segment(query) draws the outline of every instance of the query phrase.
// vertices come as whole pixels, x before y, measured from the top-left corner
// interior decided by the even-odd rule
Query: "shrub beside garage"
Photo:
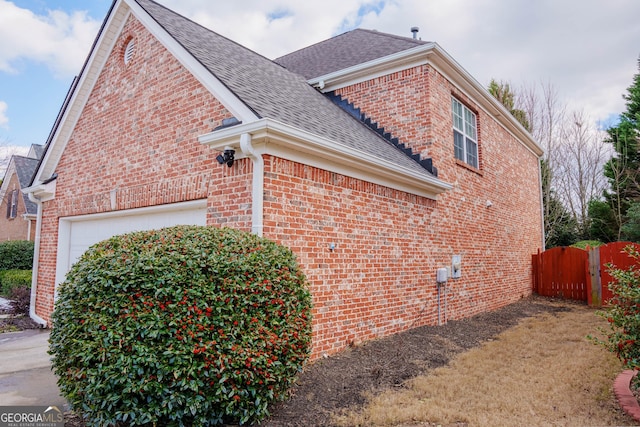
[[[34,246],[34,242],[22,240],[18,240],[16,241],[10,241],[0,242],[0,270],[31,270],[33,264]]]
[[[31,280],[32,278],[31,270],[33,262],[34,248],[34,243],[30,241],[8,241],[0,242],[0,296],[9,299],[11,303],[10,313],[16,315],[25,315],[29,312]]]
[[[269,240],[232,229],[194,226],[179,226],[146,232],[137,232],[111,238],[92,246],[72,268],[59,290],[50,339],[50,351],[60,390],[77,412],[81,413],[88,425],[99,426],[121,423],[128,425],[215,425],[229,422],[250,423],[265,418],[271,403],[283,399],[309,355],[311,343],[311,297],[306,280],[290,250]]]

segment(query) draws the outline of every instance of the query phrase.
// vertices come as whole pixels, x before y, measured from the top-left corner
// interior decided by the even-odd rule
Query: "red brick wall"
[[[417,151],[433,157],[441,178],[455,187],[434,201],[348,177],[265,155],[264,235],[291,247],[298,256],[312,286],[314,305],[314,357],[338,351],[348,345],[425,324],[435,324],[438,318],[436,268],[450,265],[452,255],[462,255],[462,278],[448,282],[446,319],[456,319],[499,307],[530,293],[530,257],[542,242],[536,158],[469,100],[461,98],[479,113],[481,169],[475,171],[456,163],[453,154],[450,103],[453,86],[432,68],[424,66],[345,89],[343,93],[404,142],[412,142]],[[128,21],[94,88],[59,163],[56,198],[44,204],[39,266],[37,312],[47,320],[53,307],[58,217],[208,198],[207,224],[251,230],[251,179],[254,167],[249,159],[237,160],[232,168],[218,165],[213,151],[197,142],[197,136],[207,132],[230,114],[135,20]],[[128,66],[121,61],[124,47],[131,36],[136,39],[136,52]]]
[[[326,171],[277,158],[269,157],[265,163],[265,235],[290,247],[299,255],[300,261],[311,284],[314,304],[314,356],[336,352],[353,342],[357,343],[370,338],[386,335],[419,325],[435,323],[437,319],[435,278],[432,267],[443,261],[442,255],[429,243],[432,239],[430,225],[436,212],[434,201]]]
[[[273,230],[279,238],[291,241],[286,235],[307,233],[304,239],[294,240],[315,288],[316,315],[321,323],[328,318],[332,328],[317,331],[315,352],[333,352],[352,340],[383,335],[420,324],[434,324],[437,320],[435,273],[437,268],[450,266],[453,254],[462,257],[462,277],[447,283],[447,319],[457,319],[500,307],[531,293],[531,254],[541,247],[542,237],[538,158],[433,68],[422,66],[344,88],[338,92],[416,152],[433,158],[441,179],[454,185],[453,189],[439,196],[437,202],[406,195],[372,196],[372,186],[360,192],[350,188],[352,180],[293,166],[281,166],[282,160],[276,161],[277,181],[283,188],[275,198],[287,200],[286,212],[301,206],[301,218],[292,224],[276,213]],[[471,168],[454,159],[451,111],[452,93],[478,114],[479,169]],[[290,179],[295,184],[296,192],[283,190]],[[332,253],[326,248],[334,239],[338,248]]]
[[[250,194],[251,171],[248,160],[237,161],[234,168],[221,167],[215,160],[216,152],[198,142],[196,137],[209,131],[231,115],[136,19],[130,18],[117,42],[100,75],[56,169],[58,174],[55,200],[44,203],[38,281],[37,313],[48,320],[53,307],[53,284],[55,280],[58,217],[113,211],[112,199],[115,195],[115,210],[134,208],[208,198],[208,223],[250,229],[250,201],[244,199]],[[123,61],[123,50],[132,36],[135,40],[135,54],[126,66]]]

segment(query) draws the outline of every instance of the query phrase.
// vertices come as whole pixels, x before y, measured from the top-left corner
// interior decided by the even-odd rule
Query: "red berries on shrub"
[[[205,426],[230,422],[251,423],[266,417],[269,403],[283,398],[308,357],[311,343],[311,298],[306,281],[291,251],[269,240],[235,230],[192,226],[180,226],[113,237],[90,248],[72,268],[60,288],[50,337],[54,371],[58,375],[60,390],[75,410],[84,413],[87,426],[128,425]],[[109,333],[95,334],[96,328],[105,330]]]

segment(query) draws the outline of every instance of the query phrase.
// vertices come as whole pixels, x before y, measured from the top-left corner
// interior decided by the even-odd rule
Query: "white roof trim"
[[[484,112],[491,116],[507,131],[538,157],[542,156],[543,150],[526,129],[513,117],[511,113],[442,48],[435,41],[390,55],[310,79],[308,83],[326,92],[334,90],[402,70],[425,64],[431,64],[444,75],[460,90],[471,99],[475,101]]]
[[[391,164],[383,158],[373,156],[289,125],[270,119],[262,119],[248,124],[241,124],[202,135],[198,138],[200,142],[220,151],[226,148],[233,148],[240,154],[240,136],[246,133],[251,134],[253,146],[264,145],[264,153],[287,159],[378,184],[435,200],[437,195],[451,189],[453,186],[427,173],[422,174],[410,169]]]
[[[128,18],[132,14],[171,52],[186,69],[190,72],[228,109],[240,120],[244,122],[250,122],[257,119],[256,115],[201,64],[177,42],[133,0],[117,0],[112,9],[83,69],[76,87],[70,95],[69,103],[49,144],[33,181],[33,187],[51,177],[74,130],[78,120],[87,102],[95,84]]]

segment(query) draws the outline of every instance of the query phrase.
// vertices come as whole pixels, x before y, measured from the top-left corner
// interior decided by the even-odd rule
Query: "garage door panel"
[[[61,282],[70,268],[91,245],[116,235],[137,231],[149,230],[178,225],[206,225],[206,201],[200,201],[153,208],[139,209],[69,218],[61,218],[59,230],[57,274],[57,283]]]

